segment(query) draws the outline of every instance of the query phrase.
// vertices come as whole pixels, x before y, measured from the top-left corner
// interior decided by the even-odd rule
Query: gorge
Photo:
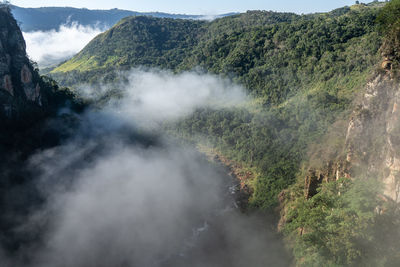
[[[7,5],[2,6],[0,21],[1,62],[0,116],[2,125],[0,151],[1,178],[0,263],[6,266],[367,266],[397,266],[400,261],[400,215],[398,211],[399,173],[399,94],[400,0],[387,2],[360,3],[328,12],[302,15],[267,11],[250,11],[209,21],[135,16],[124,18],[106,31],[98,35],[82,50],[70,59],[40,74],[35,64],[28,59],[22,34]]]

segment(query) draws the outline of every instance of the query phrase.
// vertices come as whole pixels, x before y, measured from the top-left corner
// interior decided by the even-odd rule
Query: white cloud
[[[237,210],[230,190],[237,182],[227,175],[225,168],[213,165],[192,148],[177,144],[159,131],[153,131],[160,122],[179,119],[192,113],[197,108],[211,106],[216,109],[243,103],[247,98],[242,88],[216,76],[193,73],[174,74],[164,71],[151,71],[133,70],[122,74],[124,82],[120,84],[125,97],[112,101],[101,109],[87,110],[83,115],[73,114],[81,123],[73,136],[59,146],[40,151],[30,159],[30,166],[37,175],[37,187],[45,201],[19,229],[22,234],[36,234],[35,229],[42,229],[39,245],[21,248],[21,257],[12,258],[14,266],[44,267],[85,266],[107,267],[112,266],[223,266],[235,267],[246,266],[287,266],[287,261],[276,238],[265,226],[265,221],[242,214]],[[29,264],[20,264],[19,259],[29,258]],[[103,89],[107,91],[108,86],[103,85]]]
[[[210,107],[217,109],[239,105],[245,103],[248,99],[243,88],[227,80],[214,75],[195,73],[197,72],[186,72],[179,74],[174,74],[168,71],[157,70],[145,71],[139,69],[135,69],[128,72],[120,74],[120,80],[125,81],[116,87],[122,90],[123,98],[110,102],[107,108],[109,113],[117,116],[125,122],[133,122],[143,128],[151,128],[158,125],[163,122],[180,119],[190,114],[200,107]],[[102,85],[100,90],[96,90],[89,86],[83,85],[77,89],[87,97],[93,97],[93,92],[101,92],[100,96],[109,90],[109,86]]]
[[[30,58],[38,63],[40,67],[48,67],[59,63],[73,56],[77,53],[93,39],[97,35],[101,33],[104,29],[97,26],[83,26],[73,22],[71,25],[61,25],[58,30],[29,32],[25,32],[23,33],[27,46],[27,53]]]

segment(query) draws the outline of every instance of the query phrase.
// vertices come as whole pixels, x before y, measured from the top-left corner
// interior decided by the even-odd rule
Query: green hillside
[[[344,75],[354,70],[363,71],[374,62],[371,56],[371,51],[376,51],[380,41],[374,34],[374,23],[377,10],[370,8],[365,8],[354,11],[347,7],[325,14],[300,16],[293,14],[255,11],[216,20],[210,23],[187,20],[159,19],[143,17],[132,17],[124,19],[111,29],[95,38],[76,56],[53,70],[51,74],[65,85],[71,85],[81,81],[97,81],[112,69],[126,69],[138,66],[165,68],[177,71],[188,70],[199,66],[210,72],[229,76],[251,90],[254,95],[261,97],[265,103],[281,103],[287,96],[308,85],[310,81],[326,81],[336,75]]]
[[[221,34],[231,34],[238,31],[242,32],[255,27],[290,21],[298,16],[291,14],[256,11],[238,15],[230,16],[229,19],[219,19],[212,23],[208,23],[204,21],[146,17],[142,16],[124,18],[112,28],[94,39],[77,55],[69,61],[56,68],[53,72],[82,71],[98,69],[110,67],[111,62],[113,66],[156,66],[166,68],[177,68],[198,44],[200,40],[213,39]],[[172,59],[174,64],[167,62]],[[129,56],[121,54],[126,52]],[[90,58],[92,58],[90,62],[86,62]]]
[[[69,61],[63,64],[54,71],[60,71],[64,72],[73,70],[86,71],[108,68],[116,66],[123,67],[137,66],[141,65],[146,66],[163,66],[167,68],[174,68],[188,56],[189,48],[196,45],[200,29],[204,22],[200,21],[165,19],[159,19],[141,16],[142,17],[131,17],[123,19],[114,27],[106,32],[98,36],[85,47],[79,54]]]

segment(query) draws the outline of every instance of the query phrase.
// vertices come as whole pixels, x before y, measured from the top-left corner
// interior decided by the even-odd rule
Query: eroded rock
[[[16,121],[27,121],[28,116],[30,121],[35,119],[31,116],[32,111],[39,116],[43,110],[42,107],[42,97],[40,85],[41,79],[39,75],[34,69],[29,59],[26,54],[26,47],[22,33],[19,28],[9,9],[1,7],[0,12],[0,118],[9,118],[9,123],[16,124]]]
[[[3,78],[3,82],[2,86],[10,95],[14,96],[14,90],[12,82],[11,77],[10,75],[5,75]]]

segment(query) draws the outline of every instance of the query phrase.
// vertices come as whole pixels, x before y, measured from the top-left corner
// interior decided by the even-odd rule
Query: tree
[[[377,17],[377,21],[380,26],[381,30],[382,30],[387,33],[388,32],[393,28],[397,26],[400,22],[400,0],[392,0],[387,4],[384,6],[380,12]]]

